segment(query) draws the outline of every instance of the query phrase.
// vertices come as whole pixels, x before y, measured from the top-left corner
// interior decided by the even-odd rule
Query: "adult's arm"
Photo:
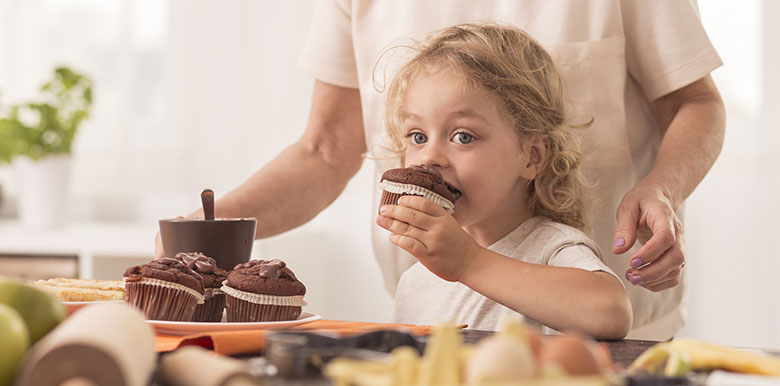
[[[220,217],[254,217],[258,219],[256,238],[264,238],[292,229],[309,221],[334,201],[341,193],[350,179],[360,168],[366,149],[359,90],[341,87],[315,80],[311,111],[305,132],[300,139],[288,147],[239,186],[215,202],[215,216]],[[158,258],[163,255],[158,233],[155,253]],[[194,212],[187,217],[202,217],[202,209]]]
[[[659,291],[677,286],[685,260],[682,248],[682,226],[676,215],[677,209],[703,179],[717,158],[722,148],[725,131],[725,109],[719,93],[712,79],[709,75],[678,90],[658,98],[653,103],[663,136],[656,160],[650,173],[625,195],[617,210],[618,223],[614,235],[613,253],[627,252],[638,238],[646,243],[628,258],[632,267],[626,273],[632,283],[643,286],[654,291]]]

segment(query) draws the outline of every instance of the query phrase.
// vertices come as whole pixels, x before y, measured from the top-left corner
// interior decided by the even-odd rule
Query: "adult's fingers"
[[[158,231],[155,237],[155,246],[154,259],[156,260],[162,258],[164,255],[164,253],[162,245],[161,236],[159,232]]]
[[[629,264],[634,268],[639,267],[657,260],[669,250],[678,243],[678,237],[681,233],[681,226],[679,226],[675,216],[671,211],[667,213],[661,209],[655,209],[661,212],[649,212],[646,216],[647,226],[653,234],[647,242],[634,253],[629,260]],[[673,264],[677,266],[681,265],[684,260],[683,258]]]
[[[643,285],[646,289],[656,292],[658,292],[675,287],[675,286],[679,285],[681,278],[681,269],[676,269],[671,272],[663,279],[653,283],[648,283]]]
[[[617,224],[614,232],[612,249],[614,254],[621,254],[627,251],[632,247],[636,240],[636,233],[640,216],[640,209],[639,202],[633,199],[629,200],[624,199],[619,206],[616,214],[617,220]]]
[[[666,281],[673,277],[679,279],[681,269],[684,264],[685,260],[680,244],[675,244],[673,247],[666,251],[663,255],[653,262],[640,268],[635,268],[629,269],[627,278],[635,285],[653,286],[661,282]]]

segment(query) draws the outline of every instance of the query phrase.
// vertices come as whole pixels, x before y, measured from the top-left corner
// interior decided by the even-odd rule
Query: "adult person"
[[[446,26],[471,21],[490,20],[511,24],[524,30],[545,46],[556,62],[568,88],[570,112],[593,115],[594,124],[581,132],[586,156],[583,165],[597,183],[592,189],[598,200],[592,205],[590,226],[609,266],[623,276],[632,303],[634,326],[628,338],[668,339],[685,325],[685,256],[683,246],[682,203],[708,172],[722,148],[725,126],[724,107],[709,73],[722,64],[700,23],[696,1],[588,0],[498,0],[475,2],[459,0],[445,2],[320,0],[301,61],[302,69],[315,78],[310,118],[303,136],[215,205],[220,217],[261,217],[256,236],[261,239],[303,225],[336,199],[362,164],[364,154],[379,147],[384,99],[376,84],[377,59],[387,47],[407,38],[423,39],[428,33]],[[416,261],[388,242],[386,231],[374,226],[373,244],[376,258],[382,270],[386,289],[393,294],[400,275]],[[375,168],[377,176],[393,165],[380,159]],[[380,202],[375,188],[375,203]]]

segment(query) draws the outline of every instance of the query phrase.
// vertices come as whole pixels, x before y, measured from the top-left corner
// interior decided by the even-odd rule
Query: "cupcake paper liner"
[[[226,280],[221,288],[226,294],[236,298],[254,303],[261,304],[285,306],[295,306],[300,307],[308,305],[303,299],[305,295],[287,296],[279,296],[255,293],[236,289],[228,286]]]
[[[226,295],[220,289],[216,289],[209,299],[205,300],[204,304],[198,304],[195,309],[192,321],[197,322],[221,322],[224,308],[225,308]]]
[[[227,322],[262,322],[292,320],[297,319],[303,308],[299,306],[283,306],[253,303],[252,302],[233,297],[229,293],[226,297],[226,301],[225,305]]]
[[[288,296],[280,296],[261,294],[238,290],[228,286],[226,280],[221,288],[226,294],[226,301],[225,305],[227,320],[229,322],[261,322],[272,321],[293,320],[297,319],[306,303],[303,299],[304,295]]]
[[[145,314],[147,319],[156,320],[183,321],[191,321],[197,305],[204,297],[188,287],[155,279],[144,278],[138,282],[125,282],[125,302],[138,308]],[[165,283],[165,285],[160,284],[159,282]],[[183,287],[191,291],[184,290]]]
[[[398,199],[403,196],[403,194],[397,193],[392,193],[387,191],[383,191],[382,194],[380,201],[380,209],[382,205],[397,205]]]
[[[384,190],[382,198],[382,204],[386,204],[384,194],[385,192],[398,195],[394,199],[396,203],[399,197],[405,195],[415,195],[424,197],[436,203],[444,208],[449,213],[454,213],[454,204],[449,200],[434,192],[416,185],[408,184],[404,184],[385,180],[380,183],[380,187]]]

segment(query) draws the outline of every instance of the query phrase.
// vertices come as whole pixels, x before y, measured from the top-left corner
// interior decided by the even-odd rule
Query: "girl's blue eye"
[[[455,142],[462,144],[468,144],[474,140],[473,136],[467,133],[463,132],[458,132],[460,133],[456,133],[454,138]]]
[[[424,134],[417,132],[418,133],[413,133],[411,134],[412,142],[415,144],[421,144],[427,142],[427,138]]]

